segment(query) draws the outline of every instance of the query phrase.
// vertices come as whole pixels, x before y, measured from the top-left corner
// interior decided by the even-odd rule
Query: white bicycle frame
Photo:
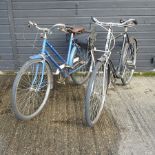
[[[105,61],[105,65],[106,67],[109,60],[111,53],[112,50],[115,46],[115,39],[119,37],[119,36],[123,36],[123,43],[122,47],[121,54],[119,62],[119,66],[117,70],[116,71],[113,65],[112,64],[113,68],[113,71],[114,69],[115,75],[116,77],[120,77],[121,66],[123,62],[123,60],[122,62],[124,54],[123,51],[124,47],[126,42],[128,38],[127,31],[128,27],[132,27],[136,24],[134,24],[135,19],[130,19],[122,23],[103,22],[98,21],[97,19],[92,17],[92,18],[96,25],[97,25],[104,29],[108,32],[107,35],[106,39],[105,50],[103,51],[104,50],[99,50],[95,48],[94,51],[97,52],[103,52],[103,54],[99,60],[101,61],[103,60]],[[114,37],[112,29],[112,27],[123,27],[125,28],[125,32],[115,37]],[[111,48],[111,43],[113,40],[113,45]]]

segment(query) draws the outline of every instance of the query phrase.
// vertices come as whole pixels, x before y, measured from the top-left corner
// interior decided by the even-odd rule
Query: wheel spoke
[[[73,80],[76,84],[81,84],[85,82],[89,77],[90,71],[90,67],[91,69],[92,63],[91,54],[87,51],[83,49],[81,50],[83,51],[77,51],[76,56],[75,54],[75,58],[78,57],[79,59],[79,61],[74,64],[73,66],[76,66],[75,71],[77,67],[77,71],[71,75],[71,76]]]
[[[127,46],[125,46],[126,54],[124,58],[125,60],[124,62],[126,63],[124,64],[125,66],[123,73],[123,77],[121,79],[123,84],[125,85],[129,83],[130,82],[134,72],[134,69],[131,69],[127,67],[131,65],[135,66],[136,62],[136,49],[137,49],[135,40],[133,39],[129,39],[130,41],[130,46],[125,45]]]
[[[15,96],[16,97],[14,102],[12,103],[16,106],[13,107],[16,108],[15,113],[19,119],[26,119],[31,118],[32,114],[33,116],[35,115],[41,110],[43,106],[40,105],[45,105],[48,95],[49,95],[50,87],[51,82],[49,81],[51,80],[50,69],[47,64],[46,66],[45,64],[45,69],[43,75],[42,74],[42,63],[38,62],[35,60],[31,60],[29,64],[25,64],[26,66],[27,67],[23,67],[21,73],[19,71],[18,80],[15,86],[16,93]],[[39,67],[37,73],[36,70],[37,64],[38,64],[40,63]],[[36,76],[35,82],[34,80],[33,85],[32,82]],[[42,75],[43,77],[42,83],[41,81]]]
[[[96,66],[91,78],[90,82],[89,80],[89,85],[87,89],[87,93],[88,91],[90,95],[88,101],[87,99],[86,107],[88,106],[88,110],[86,109],[86,113],[88,113],[88,115],[86,115],[92,124],[94,124],[98,119],[101,113],[103,107],[104,101],[105,103],[105,98],[107,86],[107,76],[106,65],[102,64],[99,62]]]

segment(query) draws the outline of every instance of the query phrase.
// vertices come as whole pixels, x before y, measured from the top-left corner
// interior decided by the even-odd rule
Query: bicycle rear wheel
[[[135,69],[136,63],[137,48],[137,44],[136,40],[132,37],[129,38],[129,43],[126,43],[124,48],[124,52],[125,54],[123,60],[123,74],[121,80],[123,84],[123,85],[127,85],[131,80]]]
[[[76,84],[80,84],[78,85],[82,84],[87,81],[89,77],[92,70],[93,64],[91,52],[89,52],[86,50],[81,48],[81,50],[76,49],[76,50],[73,60],[73,69],[76,70],[75,72],[71,74],[71,77],[73,81]],[[77,58],[77,62],[76,60]]]
[[[101,114],[103,107],[103,106],[105,102],[107,89],[108,85],[108,73],[107,68],[108,70],[107,64],[103,63],[99,61],[98,61],[92,73],[89,81],[88,84],[86,91],[85,106],[85,110],[84,108],[85,114],[85,116],[86,124],[91,127],[97,122]]]
[[[28,120],[34,117],[39,114],[45,105],[48,98],[50,92],[50,88],[53,88],[53,77],[51,73],[51,71],[47,63],[45,61],[43,65],[42,60],[28,60],[22,67],[18,73],[16,77],[13,85],[12,94],[12,106],[13,112],[14,112],[17,119],[24,120]]]

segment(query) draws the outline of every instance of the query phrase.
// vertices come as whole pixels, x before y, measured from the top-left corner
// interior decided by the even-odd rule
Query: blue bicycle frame
[[[52,68],[53,64],[54,64],[54,65],[57,69],[56,74],[62,73],[63,77],[65,77],[65,78],[69,76],[74,72],[75,72],[83,66],[83,65],[78,68],[77,67],[74,71],[73,69],[67,72],[63,70],[65,66],[67,66],[72,67],[73,65],[73,60],[74,62],[73,58],[77,49],[78,50],[80,51],[80,49],[76,43],[74,43],[74,37],[72,32],[70,36],[69,46],[68,50],[67,61],[64,60],[64,59],[56,50],[47,40],[47,38],[45,37],[43,41],[42,48],[40,54],[34,55],[29,58],[32,59],[41,59],[45,61],[41,61],[43,65],[42,72],[42,77],[40,82],[42,83],[43,73],[44,75],[44,70],[46,62],[48,63],[51,68]],[[61,65],[58,64],[52,56],[50,56],[49,52],[46,50],[46,46],[50,48],[50,49],[55,55],[62,63]],[[36,68],[36,73],[35,73],[37,77],[37,70]],[[34,80],[35,82],[35,77]],[[46,36],[46,33],[45,35]]]

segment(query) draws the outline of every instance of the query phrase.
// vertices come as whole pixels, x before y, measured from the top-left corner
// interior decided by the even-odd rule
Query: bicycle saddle
[[[132,22],[136,25],[138,24],[137,20],[134,19]],[[127,20],[125,20],[121,18],[120,21],[120,23],[122,23],[126,21]]]
[[[85,31],[85,28],[81,26],[76,26],[72,27],[69,31],[72,33],[81,33]]]

